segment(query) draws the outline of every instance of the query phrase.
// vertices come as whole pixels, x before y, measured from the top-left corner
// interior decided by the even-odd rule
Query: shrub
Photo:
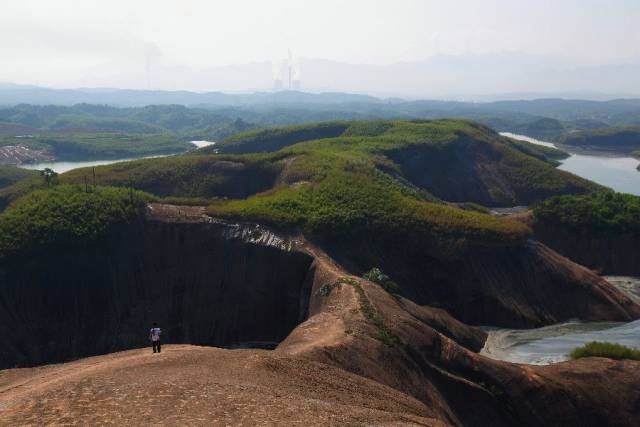
[[[400,288],[398,284],[392,280],[389,276],[385,274],[378,268],[374,267],[363,275],[363,278],[379,285],[386,291],[391,294],[396,294],[400,292]]]
[[[206,206],[210,204],[212,200],[207,198],[201,197],[183,197],[167,196],[157,200],[159,201],[157,202],[166,204],[184,206]]]
[[[550,223],[558,224],[573,229],[589,229],[607,233],[614,232],[640,231],[640,197],[628,194],[615,193],[611,191],[605,191],[587,195],[574,195],[556,196],[535,205],[534,212],[536,219]]]
[[[573,360],[586,357],[604,357],[618,360],[625,359],[640,360],[640,350],[627,347],[626,346],[614,343],[593,341],[593,342],[588,343],[583,346],[575,348],[568,356]]]

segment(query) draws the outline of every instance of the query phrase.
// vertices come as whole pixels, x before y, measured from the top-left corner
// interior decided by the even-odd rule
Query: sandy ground
[[[420,416],[428,412],[422,403],[393,389],[333,367],[311,361],[281,356],[274,352],[259,350],[230,350],[183,345],[165,346],[161,354],[152,354],[150,349],[141,349],[88,358],[68,363],[35,368],[0,371],[0,425],[260,425],[418,425],[441,426],[442,422]]]

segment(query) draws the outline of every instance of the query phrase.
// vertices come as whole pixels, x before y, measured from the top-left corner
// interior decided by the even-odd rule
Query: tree
[[[44,170],[40,171],[40,174],[43,178],[48,188],[49,187],[56,184],[58,173],[49,168],[45,168]]]

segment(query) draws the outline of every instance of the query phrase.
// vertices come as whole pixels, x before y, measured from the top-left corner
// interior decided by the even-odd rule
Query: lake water
[[[607,157],[577,154],[573,154],[563,162],[559,169],[564,170],[611,188],[618,192],[640,195],[640,173],[637,169],[639,162],[638,160],[630,157]]]
[[[20,165],[21,168],[36,170],[41,170],[48,168],[53,170],[58,173],[63,173],[73,169],[96,166],[106,165],[116,163],[149,158],[165,157],[169,155],[159,155],[157,156],[151,156],[135,158],[126,158],[106,160],[84,161],[60,161],[25,164]],[[198,148],[201,148],[215,144],[215,142],[207,141],[189,141]]]
[[[584,323],[576,321],[568,322],[535,329],[524,330],[502,329],[494,328],[488,329],[489,337],[481,354],[496,359],[519,363],[540,364],[546,364],[560,362],[568,359],[568,354],[575,348],[592,341],[604,341],[617,343],[631,347],[640,348],[640,320],[628,323],[604,322],[596,322]],[[604,278],[640,302],[640,278],[612,276]]]
[[[570,152],[571,156],[563,161],[558,168],[561,169],[611,188],[618,192],[628,193],[636,195],[640,195],[640,171],[637,170],[640,160],[631,157],[602,155],[580,154]],[[553,143],[542,141],[522,135],[503,132],[502,135],[544,146],[556,148]],[[567,147],[562,147],[565,151]]]
[[[209,141],[201,140],[199,141],[189,141],[193,144],[198,148],[201,148],[209,146],[216,144],[215,142]]]
[[[541,145],[553,148],[557,148],[553,143],[539,140],[523,135],[515,134],[508,132],[500,132],[500,136],[501,135],[511,138],[528,142],[539,145]]]

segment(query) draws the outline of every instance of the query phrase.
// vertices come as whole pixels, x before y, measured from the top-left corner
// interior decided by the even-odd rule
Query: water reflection
[[[568,322],[535,329],[523,330],[488,328],[489,337],[481,353],[491,358],[513,362],[535,364],[546,364],[560,362],[568,359],[568,354],[575,348],[592,341],[603,341],[617,343],[635,348],[640,348],[640,320],[628,323],[604,322],[594,322],[584,323],[576,321]],[[606,279],[635,299],[640,298],[640,278],[612,276]]]
[[[126,158],[106,160],[84,161],[59,161],[24,164],[20,165],[21,168],[36,170],[41,170],[48,168],[53,170],[58,173],[63,173],[78,168],[98,166],[141,159],[165,157],[169,155],[157,155],[155,156],[150,156],[135,158]],[[214,142],[201,140],[199,141],[190,141],[196,148],[200,148],[216,144]]]
[[[564,170],[610,188],[618,192],[628,193],[636,195],[640,195],[640,171],[637,170],[640,160],[627,156],[615,156],[599,154],[570,153],[570,157],[562,161],[558,169]],[[557,148],[553,143],[542,141],[526,136],[503,132],[502,135],[540,145]],[[566,152],[566,147],[562,147]]]

